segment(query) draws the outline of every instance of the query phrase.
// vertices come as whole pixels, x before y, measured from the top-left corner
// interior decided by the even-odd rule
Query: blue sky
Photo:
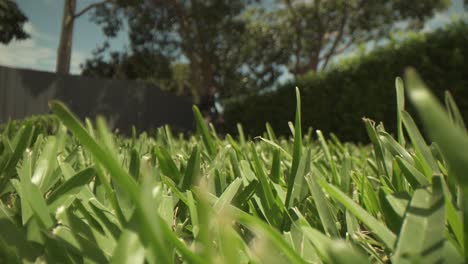
[[[13,41],[7,46],[0,44],[0,64],[13,67],[32,69],[47,71],[55,71],[56,50],[58,45],[64,0],[17,0],[18,5],[27,16],[29,20],[25,27],[32,37],[24,41]],[[89,15],[84,15],[78,19],[75,23],[71,71],[75,74],[80,73],[79,64],[84,62],[86,58],[91,57],[92,51],[104,42],[104,38],[99,27],[89,20]],[[445,24],[449,22],[455,16],[466,15],[463,10],[462,5],[462,0],[453,0],[451,8],[444,12],[438,14],[426,24],[425,30],[430,30]],[[110,42],[112,49],[119,50],[124,48],[128,41],[126,33],[122,32],[118,37]],[[84,7],[100,0],[77,0],[78,5],[77,10],[81,10]]]
[[[56,60],[56,50],[58,46],[63,12],[63,8],[64,0],[17,0],[18,5],[28,18],[29,20],[25,27],[31,38],[24,41],[15,41],[6,46],[0,44],[0,64],[8,66],[49,71],[54,71]],[[91,56],[93,50],[104,42],[101,30],[98,26],[89,20],[89,13],[77,19],[75,23],[71,71],[74,73],[79,73],[79,64]],[[122,49],[128,43],[126,34],[122,32],[117,39],[111,41],[112,49]],[[77,12],[89,4],[100,1],[95,0],[77,0]]]

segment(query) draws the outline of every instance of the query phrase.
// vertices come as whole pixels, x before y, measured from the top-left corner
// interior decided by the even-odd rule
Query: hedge
[[[395,76],[401,76],[405,68],[409,66],[415,67],[432,91],[442,99],[444,90],[449,90],[456,99],[463,116],[468,117],[468,24],[464,22],[457,22],[431,33],[419,34],[399,43],[393,42],[387,46],[378,48],[366,55],[350,60],[323,73],[304,77],[295,82],[290,82],[269,93],[253,96],[227,104],[225,114],[227,131],[236,134],[236,123],[242,123],[246,133],[252,136],[261,135],[265,129],[265,122],[269,122],[277,134],[286,135],[290,133],[287,122],[293,120],[295,100],[294,87],[298,86],[301,90],[303,105],[303,126],[321,130],[325,133],[334,132],[341,140],[366,142],[368,138],[362,120],[363,116],[385,124],[388,131],[394,132],[396,127],[395,112]]]

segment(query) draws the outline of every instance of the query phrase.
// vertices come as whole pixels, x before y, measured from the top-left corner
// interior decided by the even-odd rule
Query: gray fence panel
[[[104,116],[112,128],[117,128],[123,132],[129,132],[133,124],[140,130],[158,127],[165,124],[169,124],[181,130],[191,130],[194,124],[191,108],[191,101],[187,98],[178,97],[163,91],[157,87],[133,81],[123,81],[88,78],[79,76],[65,75],[29,70],[17,69],[0,66],[0,124],[11,119],[19,119],[34,115],[49,113],[48,102],[55,99],[62,101],[70,107],[72,111],[82,119],[89,117],[93,119],[98,115]]]

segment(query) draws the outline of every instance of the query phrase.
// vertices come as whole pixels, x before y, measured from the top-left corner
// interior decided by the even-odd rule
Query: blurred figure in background
[[[199,108],[207,124],[212,123],[216,126],[224,123],[223,111],[224,109],[220,101],[220,95],[215,86],[210,86],[207,93],[200,98]]]

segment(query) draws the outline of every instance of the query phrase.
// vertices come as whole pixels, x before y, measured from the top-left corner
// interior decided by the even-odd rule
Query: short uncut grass
[[[58,132],[48,135],[30,121],[19,127],[7,125],[0,138],[0,262],[5,263],[282,263],[463,263],[467,258],[468,194],[468,139],[465,126],[452,97],[447,93],[445,107],[438,103],[413,72],[408,70],[405,80],[408,98],[418,111],[425,130],[433,143],[428,145],[405,108],[403,81],[396,79],[398,132],[395,138],[369,119],[364,120],[372,145],[360,146],[341,142],[333,135],[330,140],[318,130],[303,133],[301,126],[300,96],[298,91],[295,122],[290,124],[292,137],[279,139],[268,125],[263,137],[247,141],[239,125],[239,138],[219,139],[212,127],[206,127],[197,108],[193,111],[198,122],[198,134],[187,139],[175,137],[168,127],[162,128],[154,135],[143,134],[127,138],[111,134],[102,119],[81,124],[65,106],[58,102],[51,103],[51,110],[60,121]]]

